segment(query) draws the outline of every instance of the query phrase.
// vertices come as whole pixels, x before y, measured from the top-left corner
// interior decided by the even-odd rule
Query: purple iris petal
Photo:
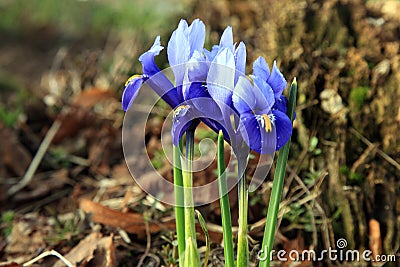
[[[206,32],[204,23],[201,20],[197,19],[192,22],[192,23],[189,27],[189,31],[190,51],[190,57],[196,51],[202,51],[204,46],[205,36]]]
[[[214,45],[211,50],[211,51],[206,50],[208,49],[204,49],[203,51],[207,59],[207,61],[213,61],[213,60],[218,53],[220,49],[219,45]]]
[[[185,83],[183,86],[183,91],[184,99],[187,100],[202,97],[210,97],[205,86],[200,82],[194,82],[190,83]]]
[[[272,108],[273,109],[278,110],[286,114],[287,112],[287,106],[288,102],[287,98],[283,95],[281,95],[280,98],[276,99],[275,98],[275,102]]]
[[[232,27],[228,26],[224,31],[221,37],[219,46],[221,47],[219,48],[228,48],[233,51],[234,46],[233,41],[233,36]]]
[[[276,98],[280,98],[284,89],[286,88],[287,83],[282,73],[281,73],[276,65],[276,61],[274,61],[272,71],[267,81],[271,86],[274,91],[275,95]]]
[[[267,81],[270,75],[270,72],[269,67],[266,61],[263,57],[260,56],[254,61],[253,66],[253,75],[254,75],[261,78],[262,80]]]
[[[234,56],[231,50],[226,48],[222,48],[214,59],[210,66],[209,72],[207,78],[207,84],[208,90],[212,98],[218,102],[224,103],[224,104],[231,107],[232,99],[232,91],[234,87],[235,64],[234,60]]]
[[[232,98],[233,105],[240,114],[245,113],[251,113],[256,106],[256,99],[253,93],[253,89],[254,87],[251,83],[246,77],[242,76],[241,77],[240,76],[237,84],[236,84]]]
[[[199,122],[194,120],[197,116],[193,113],[193,109],[188,105],[184,105],[177,107],[178,108],[174,111],[175,113],[171,130],[173,140],[172,140],[174,145],[178,146],[179,142],[183,135],[185,131],[189,129],[189,127],[193,126],[193,122],[197,125]]]
[[[170,65],[173,66],[185,63],[188,59],[190,55],[190,46],[187,29],[188,29],[188,25],[185,20],[181,20],[177,29],[173,33],[168,43],[167,50],[168,60]]]
[[[241,124],[239,128],[245,142],[249,145],[250,149],[258,153],[265,154],[271,154],[275,152],[276,146],[275,141],[276,143],[276,138],[275,134],[276,134],[274,130],[270,131],[266,131],[263,126],[261,122],[263,118],[259,115],[255,115],[251,113],[245,113],[241,114],[240,121],[241,119]]]
[[[236,48],[234,56],[235,60],[235,66],[236,70],[235,79],[235,84],[236,84],[240,75],[244,75],[244,74],[246,70],[246,47],[244,43],[242,42],[240,42],[237,48]]]
[[[259,123],[257,120],[255,115],[251,113],[245,113],[241,114],[240,119],[241,123],[239,127],[239,130],[245,142],[247,143],[251,150],[258,152],[262,151],[261,150],[261,132]]]
[[[129,81],[125,88],[122,99],[122,106],[125,111],[129,108],[136,97],[143,82],[147,81],[147,84],[173,108],[179,104],[179,98],[176,89],[166,76],[160,70],[156,64],[155,65],[154,57],[160,53],[163,48],[160,44],[160,38],[161,37],[157,36],[152,47],[148,51],[144,53],[139,57],[139,61],[142,63],[143,75],[137,77]]]
[[[135,99],[143,82],[143,80],[142,76],[133,76],[127,83],[124,90],[122,97],[122,106],[124,111],[127,111],[130,107]]]
[[[160,71],[152,76],[150,78],[146,79],[146,82],[150,87],[152,89],[167,103],[173,108],[174,108],[179,105],[182,101],[177,92],[177,90],[173,85],[170,80],[166,77],[164,73]]]
[[[160,44],[160,36],[157,36],[152,47],[146,52],[142,54],[139,58],[139,60],[142,64],[143,73],[148,76],[154,75],[156,73],[160,71],[160,70],[154,61],[154,57],[160,53],[160,52],[163,48]]]
[[[273,105],[275,101],[273,89],[266,82],[260,78],[256,76],[252,76],[253,81],[256,86],[253,89],[257,108],[260,113],[265,113],[265,114],[269,113],[269,112]]]
[[[195,50],[192,56],[186,65],[188,73],[188,77],[190,81],[195,82],[202,82],[206,81],[207,74],[211,63],[207,61],[205,54]]]
[[[275,122],[274,120],[273,124],[276,128],[276,150],[278,150],[284,146],[286,144],[290,137],[292,133],[292,123],[288,116],[284,113],[278,110],[272,110],[272,114],[274,115]]]

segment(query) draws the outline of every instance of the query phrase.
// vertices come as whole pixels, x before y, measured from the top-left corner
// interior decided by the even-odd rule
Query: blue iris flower
[[[230,142],[233,137],[236,138],[234,130],[231,125],[230,120],[231,115],[234,108],[232,104],[232,94],[234,86],[240,75],[244,75],[246,60],[246,50],[243,41],[236,48],[233,42],[232,31],[231,27],[227,27],[223,34],[219,45],[213,47],[211,52],[205,49],[202,54],[195,54],[188,63],[185,75],[183,81],[183,97],[185,101],[184,109],[176,114],[172,130],[175,142],[180,138],[184,130],[189,127],[188,122],[195,117],[202,117],[202,120],[215,131],[222,130],[226,140]],[[187,127],[183,127],[184,123]]]
[[[172,127],[173,143],[177,145],[183,134],[188,128],[195,128],[201,120],[216,132],[222,130],[226,139],[233,146],[241,147],[244,139],[252,150],[262,153],[270,153],[281,148],[288,140],[292,131],[292,125],[286,114],[287,100],[282,93],[286,86],[286,81],[274,62],[271,72],[264,58],[260,57],[253,63],[253,73],[250,80],[245,77],[246,55],[246,48],[243,42],[237,44],[233,43],[232,27],[227,27],[221,37],[219,44],[212,47],[210,51],[204,48],[205,34],[205,27],[202,21],[195,19],[190,26],[185,20],[181,20],[177,28],[173,33],[168,43],[167,50],[168,60],[175,78],[175,85],[170,81],[155,63],[154,58],[163,50],[159,35],[150,49],[138,58],[142,65],[143,75],[133,75],[126,83],[122,99],[122,106],[125,111],[129,109],[143,84],[145,82],[174,109],[174,119]],[[233,115],[234,123],[230,122]]]
[[[159,35],[150,49],[138,58],[142,65],[143,75],[133,75],[126,83],[122,99],[122,107],[126,111],[130,108],[144,82],[145,82],[165,101],[174,109],[174,120],[172,128],[173,142],[177,145],[184,131],[191,127],[195,128],[200,120],[217,132],[220,130],[226,131],[222,125],[215,120],[209,119],[206,113],[215,106],[211,97],[205,85],[205,78],[208,72],[211,63],[205,55],[204,43],[205,37],[205,28],[204,24],[201,20],[197,19],[189,26],[185,20],[181,20],[177,28],[173,33],[168,43],[167,50],[168,60],[175,77],[175,85],[163,74],[155,63],[154,59],[163,49],[160,43]],[[198,98],[202,99],[195,102],[192,100]],[[199,109],[199,105],[203,106]]]
[[[253,73],[250,78],[240,77],[233,94],[232,99],[233,104],[240,115],[240,123],[239,130],[252,150],[263,154],[270,153],[283,147],[290,137],[292,132],[292,122],[286,114],[287,104],[287,100],[282,94],[287,84],[284,77],[277,67],[275,61],[271,72],[268,65],[263,57],[259,57],[253,64]]]

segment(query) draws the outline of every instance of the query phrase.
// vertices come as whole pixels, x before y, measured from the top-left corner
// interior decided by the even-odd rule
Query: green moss
[[[6,211],[2,213],[1,218],[1,224],[3,224],[4,228],[2,229],[3,235],[7,237],[8,236],[11,234],[13,225],[12,225],[15,214],[13,211]]]
[[[163,151],[159,150],[156,150],[153,157],[151,160],[152,164],[155,169],[159,169],[163,167],[164,163],[164,160],[166,157]]]
[[[360,86],[360,87],[353,88],[350,93],[350,107],[354,110],[359,112],[364,104],[367,94],[367,93],[370,88],[368,87],[364,87]]]

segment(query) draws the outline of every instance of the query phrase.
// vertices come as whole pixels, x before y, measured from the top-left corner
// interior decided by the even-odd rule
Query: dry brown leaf
[[[89,263],[88,266],[99,267],[112,267],[117,266],[117,262],[116,258],[115,249],[113,242],[113,237],[112,235],[110,236],[101,238],[98,242],[94,257]]]
[[[300,255],[304,250],[308,249],[305,245],[303,236],[299,233],[298,233],[296,238],[294,239],[288,240],[288,239],[284,242],[283,243],[283,249],[287,252],[286,255],[290,255],[291,250],[292,251],[297,251]],[[311,260],[307,259],[296,265],[296,267],[304,267],[313,266],[313,265]],[[287,261],[282,264],[282,266],[289,266],[293,265],[293,261],[289,258],[288,257]]]
[[[133,213],[123,213],[119,211],[113,210],[102,205],[94,202],[88,199],[81,199],[79,206],[84,212],[92,214],[92,221],[106,225],[116,228],[120,228],[130,233],[141,235],[145,235],[145,222],[143,217],[141,214]],[[149,225],[150,232],[153,233],[159,232],[162,228],[160,225],[150,222]],[[163,224],[163,227],[168,228],[168,225]]]
[[[106,90],[95,88],[90,88],[90,89],[83,91],[79,94],[75,96],[74,97],[72,103],[75,106],[79,107],[90,108],[94,106],[95,104],[105,100],[107,100],[114,97],[114,93],[110,90]]]
[[[73,248],[72,248],[70,252],[63,256],[68,260],[68,261],[75,265],[79,264],[80,265],[84,264],[85,266],[94,256],[94,252],[97,246],[98,241],[99,241],[102,236],[101,233],[96,232],[92,232],[92,233],[82,240]],[[66,265],[60,260],[54,264],[54,267],[63,267]]]
[[[14,262],[6,262],[4,263],[0,263],[0,267],[21,267],[23,266]]]
[[[58,144],[68,137],[76,136],[82,129],[89,126],[93,126],[96,121],[96,117],[94,113],[89,110],[81,108],[76,107],[72,107],[59,114],[57,119],[61,122],[60,128],[57,133],[53,139],[53,144]]]
[[[4,164],[6,168],[12,172],[11,175],[12,175],[23,176],[29,165],[32,159],[31,155],[28,151],[19,141],[16,133],[7,127],[0,121],[0,140],[7,140],[1,144],[0,149],[0,161],[3,161],[3,164],[0,163],[0,167],[2,165]],[[5,175],[9,175],[11,174],[2,174]]]
[[[40,229],[35,228],[36,222],[32,221],[26,221],[22,221],[14,222],[11,234],[7,237],[8,244],[5,250],[10,260],[14,260],[18,262],[24,262],[31,259],[38,254],[37,252],[46,247],[43,234]]]
[[[92,214],[92,221],[106,225],[116,228],[120,228],[124,230],[129,233],[137,234],[141,236],[145,236],[145,222],[143,217],[141,214],[133,213],[125,213],[108,208],[92,201],[87,199],[81,199],[79,206],[84,212]],[[151,233],[156,233],[162,230],[168,230],[175,231],[175,222],[171,221],[165,222],[158,222],[160,223],[150,222],[149,227]],[[217,243],[221,242],[222,238],[222,232],[214,231],[209,229],[210,240]],[[200,225],[196,224],[196,230],[199,235],[199,240],[205,241],[205,237]]]

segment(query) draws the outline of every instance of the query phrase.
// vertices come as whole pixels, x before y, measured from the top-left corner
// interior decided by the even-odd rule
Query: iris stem
[[[230,208],[228,193],[226,175],[225,169],[224,148],[224,137],[222,131],[220,131],[218,137],[217,149],[218,165],[218,182],[220,198],[221,213],[222,221],[223,235],[224,249],[225,267],[234,267],[234,254],[232,236],[232,226]]]
[[[248,205],[248,192],[246,182],[246,177],[244,173],[240,180],[238,185],[239,205],[239,217],[238,244],[237,267],[248,267],[248,259],[249,251],[248,246],[247,229],[248,221],[247,223]]]
[[[278,214],[279,208],[279,204],[281,199],[282,191],[284,183],[284,178],[285,172],[290,146],[290,139],[285,145],[279,152],[277,162],[270,199],[267,215],[265,228],[263,241],[262,246],[263,254],[261,255],[263,260],[260,260],[259,267],[270,267],[270,254],[273,246]],[[296,103],[297,85],[296,77],[292,83],[290,88],[288,109],[287,113],[292,122],[294,119],[294,112]]]
[[[181,267],[183,266],[183,262],[185,247],[185,220],[183,200],[184,200],[183,181],[181,162],[182,141],[178,146],[173,145],[174,172],[175,206],[176,228],[178,245],[179,261],[179,266]]]
[[[196,267],[200,265],[200,260],[197,248],[196,236],[195,219],[194,209],[193,190],[192,188],[193,184],[193,180],[192,165],[194,153],[194,130],[186,130],[186,160],[185,169],[183,172],[184,200],[185,233],[186,243],[184,266],[187,267]]]

